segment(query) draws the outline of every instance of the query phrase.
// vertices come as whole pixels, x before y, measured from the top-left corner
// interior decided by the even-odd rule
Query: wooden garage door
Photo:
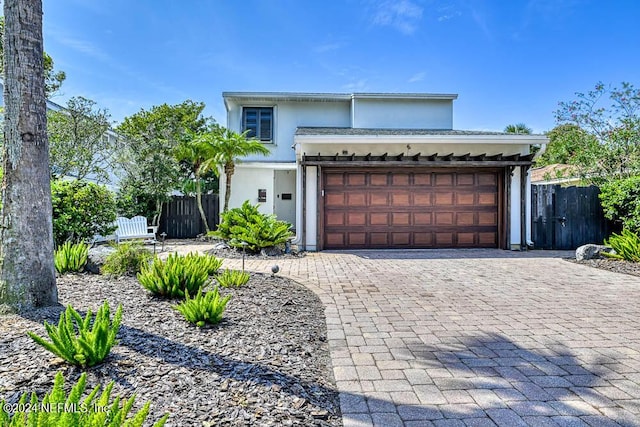
[[[494,170],[403,170],[380,171],[326,170],[323,174],[324,205],[322,221],[323,245],[324,249],[357,248],[452,248],[499,247],[499,173]]]

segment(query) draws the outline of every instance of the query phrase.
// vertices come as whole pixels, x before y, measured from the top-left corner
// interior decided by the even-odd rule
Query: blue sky
[[[54,59],[56,67],[67,72],[67,79],[54,101],[63,105],[70,96],[86,96],[110,111],[115,121],[154,105],[179,103],[187,98],[207,104],[206,113],[224,124],[226,119],[221,96],[222,91],[377,92],[414,92],[459,93],[454,105],[454,129],[501,130],[509,123],[523,122],[539,133],[554,127],[553,113],[559,101],[573,100],[575,92],[590,91],[598,81],[615,85],[626,80],[640,87],[640,2],[633,0],[336,0],[44,0],[44,27],[45,49]]]

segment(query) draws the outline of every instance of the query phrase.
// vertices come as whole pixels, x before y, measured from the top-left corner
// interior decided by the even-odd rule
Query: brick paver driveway
[[[640,279],[571,263],[547,253],[516,253],[493,250],[456,250],[448,251],[367,251],[311,254],[301,259],[276,261],[282,273],[312,288],[325,303],[332,362],[340,396],[345,426],[523,426],[640,425]],[[266,272],[275,261],[246,261],[249,269]],[[226,266],[237,266],[240,261],[227,259]]]

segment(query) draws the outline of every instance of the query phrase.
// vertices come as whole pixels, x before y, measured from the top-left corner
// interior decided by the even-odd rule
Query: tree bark
[[[235,166],[233,163],[227,163],[224,167],[225,174],[226,178],[225,187],[225,198],[224,203],[223,212],[227,212],[229,204],[231,192],[231,178],[234,172]]]
[[[207,220],[206,215],[203,208],[202,201],[202,196],[201,181],[199,173],[195,173],[196,193],[196,199],[198,208],[205,228],[205,232],[208,234],[210,231]]]
[[[44,86],[42,24],[42,0],[4,0],[5,27],[4,44],[4,68],[5,136],[3,150],[3,160],[4,176],[2,184],[2,209],[0,216],[0,310],[18,311],[35,307],[57,304],[57,293],[53,255],[52,211],[49,166],[49,149],[46,128],[46,102]]]

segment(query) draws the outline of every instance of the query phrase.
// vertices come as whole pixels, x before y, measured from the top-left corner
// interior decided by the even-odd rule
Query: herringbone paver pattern
[[[311,254],[301,259],[271,261],[247,260],[248,269],[269,273],[273,263],[280,264],[281,274],[301,282],[318,294],[324,303],[335,379],[340,393],[345,426],[601,426],[616,425],[640,426],[640,279],[570,263],[546,253],[515,253],[492,250],[446,251],[369,251]],[[226,267],[238,267],[239,260],[225,260]]]

